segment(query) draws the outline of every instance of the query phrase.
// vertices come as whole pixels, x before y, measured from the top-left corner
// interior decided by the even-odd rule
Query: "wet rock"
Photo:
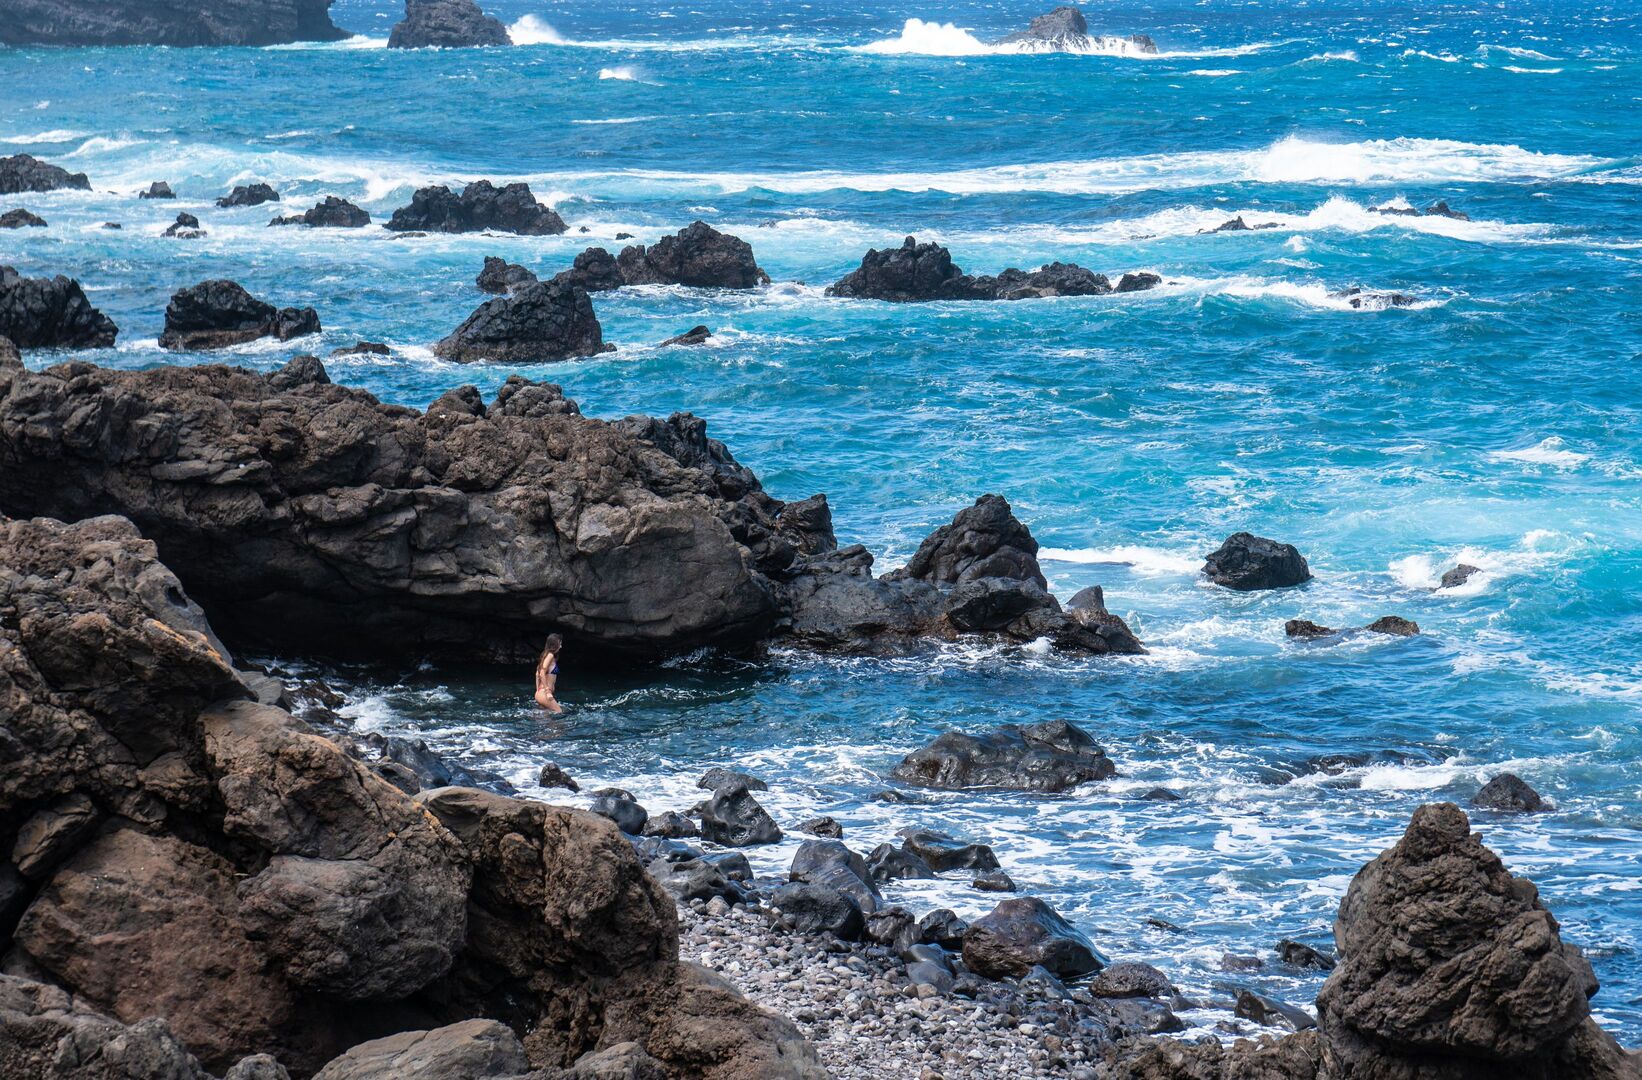
[[[483,770],[467,768],[432,750],[424,740],[370,733],[362,739],[365,745],[380,753],[384,759],[395,762],[411,770],[417,777],[422,787],[428,789],[452,786],[476,787],[511,795],[514,789],[503,777]]]
[[[301,355],[294,358],[281,368],[268,376],[270,385],[283,389],[291,389],[302,386],[330,384],[330,378],[322,362],[317,357],[310,355]],[[279,702],[266,702],[270,704],[279,704]]]
[[[1486,809],[1516,812],[1537,812],[1550,809],[1548,805],[1534,789],[1514,773],[1505,772],[1497,775],[1488,781],[1472,799],[1473,806]]]
[[[1471,221],[1469,214],[1451,209],[1446,201],[1442,200],[1435,203],[1425,209],[1423,213],[1428,216],[1438,216],[1463,221]]]
[[[799,831],[826,838],[835,839],[841,839],[843,835],[842,826],[833,818],[829,816],[823,816],[806,821],[798,826]]]
[[[1048,587],[1036,558],[1039,546],[1026,526],[1014,516],[1010,505],[1004,497],[988,493],[927,536],[906,566],[890,576],[955,584],[985,578],[999,578],[1033,582],[1041,588]]]
[[[434,1030],[410,1031],[363,1043],[328,1063],[317,1075],[314,1080],[483,1080],[520,1075],[530,1069],[523,1045],[509,1027],[491,1019],[473,1019]]]
[[[572,792],[576,792],[580,790],[576,781],[572,778],[556,763],[549,762],[542,765],[538,779],[539,785],[545,788],[564,788]]]
[[[732,784],[716,789],[703,806],[701,814],[701,830],[703,838],[711,842],[736,847],[778,842],[782,837],[781,830],[743,784]]]
[[[1289,939],[1282,939],[1277,944],[1277,953],[1282,962],[1293,967],[1322,971],[1332,971],[1336,965],[1335,959],[1306,944]]]
[[[378,342],[360,341],[351,346],[343,346],[333,349],[331,353],[332,357],[355,355],[388,355],[392,352],[387,344]]]
[[[649,816],[646,810],[627,792],[620,789],[601,789],[595,796],[589,808],[591,812],[614,822],[621,831],[630,835],[638,835],[643,832]]]
[[[483,292],[494,294],[506,294],[521,286],[537,282],[537,276],[527,268],[521,265],[508,263],[503,259],[493,256],[487,256],[484,260],[483,267],[476,279],[476,285]]]
[[[931,986],[938,994],[946,994],[952,991],[956,982],[956,977],[948,968],[930,961],[915,961],[906,965],[905,973],[908,980],[915,986]]]
[[[688,817],[675,811],[667,811],[651,817],[642,827],[642,835],[681,839],[699,836],[700,831],[697,825]]]
[[[903,837],[902,850],[916,856],[937,872],[959,869],[990,871],[1000,869],[995,853],[988,845],[962,842],[937,831],[922,829],[907,829],[900,832]]]
[[[266,337],[288,340],[320,331],[319,319],[313,308],[276,308],[251,296],[243,287],[230,280],[210,280],[179,291],[172,296],[165,313],[165,328],[159,339],[160,347],[173,350],[194,351],[219,349]]]
[[[1112,964],[1100,971],[1088,986],[1089,992],[1097,997],[1112,999],[1135,998],[1170,998],[1175,990],[1166,975],[1154,966],[1141,962],[1125,961]]]
[[[28,227],[46,227],[47,223],[44,219],[23,208],[17,208],[0,214],[0,229],[14,229]]]
[[[1090,781],[1108,779],[1116,773],[1113,763],[1087,733],[1066,721],[1049,721],[1031,725],[1006,725],[978,735],[949,732],[904,758],[892,771],[892,778],[944,790],[972,788],[996,788],[1057,793]]]
[[[263,46],[305,41],[337,41],[350,35],[331,23],[328,12],[331,0],[282,0],[276,3],[241,3],[230,0],[178,0],[156,5],[105,4],[92,0],[18,0],[8,5],[7,19],[0,23],[0,44],[72,46]]]
[[[1482,572],[1481,568],[1468,564],[1461,563],[1444,572],[1440,580],[1438,589],[1447,589],[1459,587],[1464,584],[1474,575]]]
[[[769,276],[756,264],[751,246],[739,238],[723,233],[698,220],[671,236],[665,237],[649,247],[635,245],[625,248],[615,259],[625,285],[676,285],[707,288],[748,289],[770,284]]]
[[[1172,933],[1185,933],[1184,929],[1178,925],[1156,916],[1149,916],[1145,921],[1148,926]]]
[[[451,48],[508,45],[512,43],[505,27],[499,20],[486,16],[474,0],[406,0],[405,18],[393,27],[389,39],[388,48]]]
[[[778,888],[771,897],[769,905],[781,914],[795,932],[806,934],[829,933],[845,941],[860,940],[866,922],[859,905],[853,897],[835,888],[805,881],[789,883]]]
[[[867,864],[870,879],[877,882],[901,879],[930,879],[936,876],[934,871],[924,859],[914,853],[887,843],[876,846],[868,855]]]
[[[1264,970],[1264,961],[1257,956],[1223,953],[1219,966],[1222,971],[1235,972]]]
[[[1114,41],[1126,43],[1130,52],[1156,54],[1158,48],[1149,36],[1136,34],[1126,38],[1091,37],[1084,17],[1077,7],[1061,6],[1033,19],[1026,30],[1010,34],[996,40],[994,44],[1012,46],[1024,52],[1088,52]]]
[[[280,195],[270,185],[260,182],[247,185],[238,185],[233,188],[229,195],[217,198],[216,204],[219,208],[246,207],[260,205],[264,203],[280,201]]]
[[[85,173],[70,173],[61,168],[39,160],[28,154],[19,154],[0,158],[0,195],[30,192],[47,192],[61,189],[90,190],[89,181]],[[13,10],[8,12],[8,24],[15,25],[12,21],[19,14]],[[7,42],[8,32],[0,29],[0,43]]]
[[[765,782],[748,774],[716,766],[707,770],[698,780],[696,785],[698,789],[712,792],[724,787],[733,786],[738,784],[750,791],[765,791],[769,789]]]
[[[872,249],[864,256],[860,267],[826,289],[826,296],[906,302],[971,298],[972,279],[953,263],[950,251],[935,243],[919,243],[909,235],[899,249]]]
[[[594,247],[583,251],[574,258],[571,268],[556,275],[553,280],[562,280],[591,292],[606,291],[620,288],[627,284],[616,258],[603,248]]]
[[[877,912],[880,897],[865,860],[840,842],[831,840],[804,841],[796,852],[789,871],[789,879],[828,886],[849,895],[866,916]]]
[[[1099,971],[1105,964],[1087,937],[1075,929],[1042,900],[1030,897],[1018,897],[1001,901],[991,913],[971,924],[963,936],[963,960],[970,970],[986,978],[1023,977],[1035,966],[1041,966],[1058,978],[1073,978]]]
[[[148,189],[138,193],[138,199],[172,199],[176,197],[169,184],[164,181],[154,181]]]
[[[999,870],[977,875],[971,882],[971,887],[979,891],[1012,893],[1018,891],[1014,881],[1003,871]]]
[[[1417,302],[1414,297],[1397,292],[1382,290],[1370,290],[1359,287],[1352,287],[1327,294],[1332,298],[1342,300],[1352,309],[1375,311],[1390,308],[1411,306]]]
[[[0,265],[0,336],[8,338],[20,349],[49,348],[92,348],[112,346],[119,330],[112,320],[90,304],[78,282],[61,275],[51,278],[24,278],[12,267]]]
[[[455,331],[432,346],[435,354],[444,359],[460,362],[494,361],[511,362],[549,361],[588,356],[614,350],[603,342],[602,329],[585,291],[559,282],[525,284],[510,295],[482,303]]]
[[[1310,580],[1311,576],[1307,563],[1294,546],[1270,540],[1245,532],[1238,532],[1229,537],[1220,548],[1208,556],[1202,571],[1213,583],[1239,591],[1250,591],[1290,587]]]
[[[1307,620],[1301,619],[1292,619],[1285,623],[1285,635],[1292,638],[1311,639],[1336,635],[1341,631]]]
[[[961,950],[963,936],[968,928],[967,922],[956,915],[951,909],[939,908],[928,913],[919,920],[918,926],[921,941],[950,950]]]
[[[1118,293],[1128,293],[1148,290],[1156,287],[1162,283],[1162,276],[1152,272],[1143,271],[1123,273],[1114,291]]]
[[[394,211],[386,227],[395,232],[457,233],[491,231],[529,235],[561,235],[567,227],[559,215],[536,200],[527,183],[517,182],[497,188],[487,180],[479,180],[467,185],[459,196],[443,185],[427,186],[416,191],[409,205]]]
[[[114,222],[104,222],[101,227],[106,230],[122,230],[124,226],[120,223]]]
[[[1071,297],[1104,295],[1113,292],[1113,287],[1107,277],[1077,265],[1056,261],[1029,272],[1013,268],[1004,270],[994,277],[983,276],[973,279],[972,289],[986,298],[1008,301],[1066,296]]]
[[[897,951],[918,946],[920,936],[917,919],[904,907],[892,906],[866,914],[863,935],[865,940],[888,947]]]
[[[702,345],[713,336],[710,331],[705,325],[698,325],[680,334],[660,342],[660,347],[675,346]]]
[[[1316,1027],[1318,1022],[1303,1010],[1262,994],[1245,989],[1238,992],[1233,1015],[1266,1026],[1284,1027],[1292,1031],[1300,1031]]]
[[[1164,802],[1170,802],[1181,801],[1181,796],[1175,792],[1165,787],[1156,787],[1149,790],[1140,796],[1141,801]]]
[[[182,211],[177,216],[173,223],[164,230],[162,236],[170,238],[193,239],[202,237],[206,235],[204,230],[200,228],[200,222],[196,216]]]
[[[1368,632],[1396,636],[1417,636],[1420,632],[1419,625],[1411,620],[1396,616],[1382,616],[1363,628]]]
[[[370,223],[370,216],[368,212],[346,200],[335,196],[326,196],[321,202],[301,214],[276,217],[269,222],[269,226],[282,226],[297,225],[311,227],[362,228]]]

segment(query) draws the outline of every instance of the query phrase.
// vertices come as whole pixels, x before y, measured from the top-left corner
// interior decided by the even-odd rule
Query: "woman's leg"
[[[542,708],[552,713],[561,713],[562,709],[548,686],[537,690],[534,697],[537,704]]]

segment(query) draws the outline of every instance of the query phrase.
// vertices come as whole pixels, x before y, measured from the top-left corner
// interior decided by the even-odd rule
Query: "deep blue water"
[[[1514,769],[1557,804],[1554,814],[1473,819],[1512,868],[1530,876],[1604,981],[1597,1012],[1628,1044],[1642,1043],[1642,724],[1642,187],[1642,18],[1631,4],[1443,5],[1126,2],[1090,13],[1098,32],[1151,34],[1163,57],[983,54],[972,43],[1023,25],[1035,4],[506,3],[491,9],[539,43],[491,51],[386,52],[395,4],[343,0],[334,18],[364,36],[344,45],[255,50],[0,50],[0,144],[89,172],[96,192],[21,197],[51,228],[0,233],[0,263],[77,277],[123,330],[110,365],[194,362],[156,349],[166,297],[202,277],[233,276],[263,298],[319,308],[325,340],[232,349],[231,361],[264,368],[363,337],[394,343],[396,356],[332,362],[332,376],[414,406],[465,380],[489,390],[514,371],[558,381],[594,416],[692,409],[782,498],[828,492],[842,541],[864,541],[893,568],[929,530],[985,490],[1005,493],[1042,542],[1057,592],[1097,583],[1153,650],[1147,657],[1082,663],[1030,650],[959,648],[896,662],[781,655],[759,666],[702,656],[626,676],[581,677],[567,656],[562,724],[540,723],[520,678],[412,669],[400,680],[360,677],[351,713],[363,727],[413,728],[526,784],[549,757],[585,782],[629,785],[655,810],[692,804],[703,767],[733,761],[767,778],[783,825],[831,812],[861,850],[916,822],[994,843],[1010,875],[1089,929],[1109,955],[1154,961],[1192,994],[1211,994],[1221,951],[1266,952],[1280,935],[1324,942],[1349,874],[1395,837],[1421,801],[1468,798],[1495,771]],[[481,300],[470,281],[487,253],[551,272],[622,230],[648,242],[698,216],[747,239],[778,284],[744,296],[645,288],[595,298],[613,355],[557,365],[461,368],[426,351]],[[961,794],[901,808],[869,800],[897,757],[943,729],[1058,717],[1088,726],[1122,766],[1121,779],[1054,798]],[[825,300],[820,290],[877,247],[912,233],[944,242],[973,273],[1068,259],[1107,273],[1153,268],[1170,283],[1145,295],[1000,304],[907,306]],[[398,239],[383,231],[266,230],[273,206],[219,212],[211,201],[235,182],[272,181],[291,212],[338,193],[385,219],[422,182],[526,178],[573,226],[569,236]],[[1204,553],[1241,527],[1297,543],[1318,577],[1300,590],[1243,596],[1206,587],[1194,575]],[[1286,642],[1285,618],[1358,625],[1387,612],[1417,619],[1424,635],[1319,647]],[[978,914],[990,903],[955,879],[890,897]],[[1413,309],[1357,312],[1327,294],[1354,284],[1415,294]],[[1419,208],[1443,198],[1472,221],[1374,216],[1366,208],[1400,198]],[[1289,777],[1306,757],[1355,751],[1376,759],[1338,775]],[[1319,979],[1271,967],[1254,984],[1308,1002]],[[210,235],[192,243],[158,237],[178,209],[198,213]],[[717,334],[709,348],[657,350],[653,344],[700,321]],[[1437,575],[1460,560],[1487,571],[1463,589],[1432,592]],[[160,178],[180,191],[177,203],[136,202],[133,192]],[[859,51],[892,38],[970,55]],[[1278,229],[1199,236],[1236,214]],[[767,871],[784,867],[796,839],[752,856]],[[1159,783],[1187,796],[1173,805],[1133,799]],[[1178,937],[1146,926],[1152,914],[1188,928]],[[957,27],[902,33],[913,16]]]

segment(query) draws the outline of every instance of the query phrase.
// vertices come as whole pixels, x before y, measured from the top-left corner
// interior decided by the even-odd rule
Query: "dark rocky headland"
[[[0,19],[0,45],[114,46],[137,45],[188,46],[261,46],[306,41],[336,41],[349,35],[331,22],[329,10],[332,0],[134,0],[124,3],[108,3],[97,0],[6,0]]]

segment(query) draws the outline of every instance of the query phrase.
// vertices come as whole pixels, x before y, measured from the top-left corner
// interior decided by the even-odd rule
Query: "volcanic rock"
[[[616,258],[625,285],[663,284],[707,288],[747,289],[770,284],[769,276],[756,264],[751,246],[739,238],[717,231],[699,219],[672,236],[664,237],[652,246],[635,245],[625,248]]]
[[[476,279],[476,285],[483,292],[495,294],[506,294],[521,286],[534,283],[538,280],[537,276],[527,268],[521,265],[508,263],[503,259],[493,256],[487,256],[484,260],[483,266]]]
[[[148,189],[138,193],[138,199],[172,199],[176,197],[169,184],[164,181],[154,181]]]
[[[0,44],[78,46],[263,46],[304,41],[336,41],[349,35],[331,23],[328,12],[332,0],[274,0],[265,3],[248,0],[170,0],[163,4],[111,4],[90,0],[10,0],[5,21],[0,21]]]
[[[1031,897],[1018,897],[1001,901],[992,912],[971,924],[963,935],[963,958],[966,965],[977,974],[987,978],[1023,977],[1035,966],[1042,966],[1058,979],[1072,978],[1097,972],[1106,965],[1087,937],[1070,925],[1044,901]]]
[[[1118,293],[1128,293],[1138,291],[1144,291],[1155,287],[1163,283],[1160,275],[1147,271],[1123,273],[1114,291]]]
[[[47,223],[44,219],[23,208],[17,208],[0,214],[0,228],[11,229],[26,227],[46,227]]]
[[[1497,775],[1488,781],[1472,799],[1473,805],[1484,809],[1521,812],[1537,812],[1551,808],[1533,788],[1513,773],[1505,772]]]
[[[713,336],[706,325],[698,325],[680,334],[664,340],[660,343],[660,347],[699,345],[703,344]]]
[[[388,48],[416,48],[433,47],[448,48],[507,45],[513,44],[504,25],[496,19],[486,16],[474,0],[406,0],[406,16],[391,30]]]
[[[162,234],[166,237],[188,239],[200,238],[206,235],[205,231],[201,229],[198,218],[191,214],[184,212],[180,212],[174,221]]]
[[[743,784],[731,784],[716,789],[701,809],[701,832],[704,839],[727,846],[737,847],[778,842],[782,836],[781,830]]]
[[[552,210],[536,201],[527,184],[518,181],[498,188],[486,180],[479,180],[467,185],[459,196],[443,185],[427,186],[416,191],[409,205],[394,211],[386,227],[397,232],[461,233],[487,230],[525,235],[559,235],[566,231],[565,222]]]
[[[509,295],[482,303],[456,330],[433,346],[434,353],[442,358],[466,363],[484,360],[514,362],[549,361],[594,355],[614,349],[603,341],[602,330],[586,291],[559,281],[527,283]]]
[[[269,336],[283,341],[320,332],[319,318],[313,308],[276,308],[253,297],[236,282],[225,280],[210,280],[174,293],[166,309],[164,330],[159,339],[161,348],[190,351],[219,349]]]
[[[28,154],[19,154],[0,158],[0,195],[30,192],[47,192],[62,189],[90,190],[90,183],[85,173],[72,174],[61,168],[39,160]],[[18,33],[18,19],[25,14],[17,10],[18,3],[8,7],[6,20],[0,26],[0,44],[21,44],[21,41],[11,41],[10,36]],[[34,0],[18,0],[24,5]]]
[[[322,201],[302,214],[277,217],[268,222],[270,226],[300,225],[310,227],[360,228],[370,224],[369,213],[348,201],[336,196],[326,196]]]
[[[216,204],[219,208],[244,207],[259,205],[271,201],[280,201],[280,195],[267,183],[258,182],[248,185],[236,185],[229,195],[217,199]]]
[[[975,736],[948,731],[923,748],[908,755],[891,772],[893,778],[940,789],[993,788],[1057,793],[1090,781],[1108,779],[1116,773],[1114,764],[1086,732],[1066,721],[1049,721],[1031,725],[1005,725]]]
[[[1208,556],[1202,571],[1213,583],[1239,591],[1250,591],[1290,587],[1310,580],[1311,576],[1307,563],[1294,546],[1255,536],[1246,532],[1238,532],[1228,538],[1221,547]]]
[[[1368,632],[1396,636],[1417,636],[1420,632],[1418,624],[1410,620],[1397,616],[1382,616],[1363,628]]]
[[[1456,588],[1465,583],[1474,575],[1481,572],[1481,568],[1468,564],[1461,563],[1448,570],[1442,575],[1438,588],[1443,589]]]
[[[78,282],[61,275],[51,278],[24,278],[12,267],[0,265],[0,337],[8,338],[20,349],[49,348],[94,348],[114,345],[119,330],[110,319],[90,304]]]

